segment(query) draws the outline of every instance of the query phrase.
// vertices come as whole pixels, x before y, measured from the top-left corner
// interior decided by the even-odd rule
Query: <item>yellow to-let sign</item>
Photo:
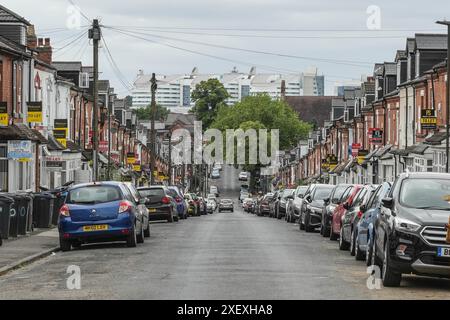
[[[28,122],[37,122],[41,123],[42,121],[42,112],[38,111],[38,112],[33,111],[29,111],[28,114]]]
[[[140,170],[141,172],[141,165],[136,164],[134,165],[133,166],[133,171],[139,172]]]
[[[4,126],[8,126],[9,122],[9,118],[8,113],[0,113],[0,125]]]
[[[421,118],[421,124],[437,124],[437,118]]]
[[[65,147],[67,147],[67,139],[63,138],[57,138],[56,140],[62,145]]]

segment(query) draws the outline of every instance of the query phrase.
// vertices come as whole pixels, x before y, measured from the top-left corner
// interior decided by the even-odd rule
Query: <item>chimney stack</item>
[[[27,27],[27,45],[29,49],[34,50],[37,46],[37,37],[36,37],[34,25],[31,25]]]
[[[50,38],[38,38],[38,48],[37,46],[36,50],[38,53],[38,59],[43,62],[47,64],[51,64],[52,62],[52,49],[51,45]]]
[[[281,99],[284,100],[285,100],[286,93],[286,89],[285,80],[281,80]]]

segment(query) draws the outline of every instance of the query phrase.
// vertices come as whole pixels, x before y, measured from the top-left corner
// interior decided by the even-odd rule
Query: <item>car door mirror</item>
[[[310,195],[309,194],[306,198],[306,199],[308,202],[312,202],[312,199]]]
[[[366,209],[366,204],[365,206],[364,204],[360,206],[360,210],[363,214],[365,212],[367,208]]]
[[[325,204],[329,204],[330,198],[326,198],[323,200]]]
[[[382,200],[382,205],[387,208],[391,209],[393,205],[393,198],[388,197],[383,199]]]
[[[344,209],[348,210],[350,207],[351,206],[347,203],[344,203],[343,206]]]
[[[287,195],[287,199],[292,200],[294,199],[294,196],[293,195],[289,195],[288,197]]]
[[[148,203],[148,200],[145,198],[140,198],[139,200],[139,204],[144,205]]]

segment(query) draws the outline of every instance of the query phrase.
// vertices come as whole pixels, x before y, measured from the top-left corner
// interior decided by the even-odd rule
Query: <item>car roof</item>
[[[403,173],[399,176],[406,178],[422,178],[439,179],[437,178],[446,179],[450,179],[450,173],[427,172],[410,172],[408,173]]]
[[[166,186],[162,185],[151,185],[153,186],[138,187],[137,190],[147,190],[160,188],[165,189],[169,189]]]
[[[99,186],[120,186],[125,184],[123,182],[113,181],[102,181],[100,182],[92,182],[77,184],[72,186],[67,190],[75,189],[80,187]]]

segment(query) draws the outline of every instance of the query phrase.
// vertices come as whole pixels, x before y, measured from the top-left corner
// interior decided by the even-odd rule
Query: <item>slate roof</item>
[[[397,73],[397,64],[394,62],[385,62],[384,65],[384,74],[387,75],[396,75]]]
[[[397,50],[396,54],[395,61],[402,60],[407,58],[407,55],[406,50]]]
[[[22,46],[0,35],[0,50],[6,50],[13,53],[20,54],[25,54],[23,55],[29,56],[28,55],[25,50],[25,47]]]
[[[329,120],[332,106],[332,101],[337,97],[329,96],[286,96],[284,101],[292,107],[298,114],[300,119],[306,122],[315,123],[319,127],[323,127],[325,121]]]
[[[30,140],[35,142],[39,142],[41,141],[40,137],[37,136],[35,132],[32,131],[29,127],[24,124],[17,124],[15,125],[11,125],[4,127],[0,127],[0,140],[2,141],[13,140]]]
[[[61,151],[65,149],[66,149],[61,143],[56,140],[53,135],[49,134],[48,137],[48,142],[47,149],[50,150]]]
[[[433,135],[425,139],[425,140],[424,144],[431,145],[440,145],[446,138],[447,137],[446,132],[438,132]]]
[[[9,23],[22,23],[28,26],[32,24],[31,23],[23,17],[5,7],[1,5],[0,6],[0,23],[4,22]]]
[[[445,34],[425,34],[417,33],[419,34],[415,34],[415,48],[421,50],[446,50],[447,48],[447,35]]]
[[[52,64],[57,70],[58,71],[76,71],[80,72],[82,68],[82,62],[76,61],[54,61],[56,62],[52,62]]]

